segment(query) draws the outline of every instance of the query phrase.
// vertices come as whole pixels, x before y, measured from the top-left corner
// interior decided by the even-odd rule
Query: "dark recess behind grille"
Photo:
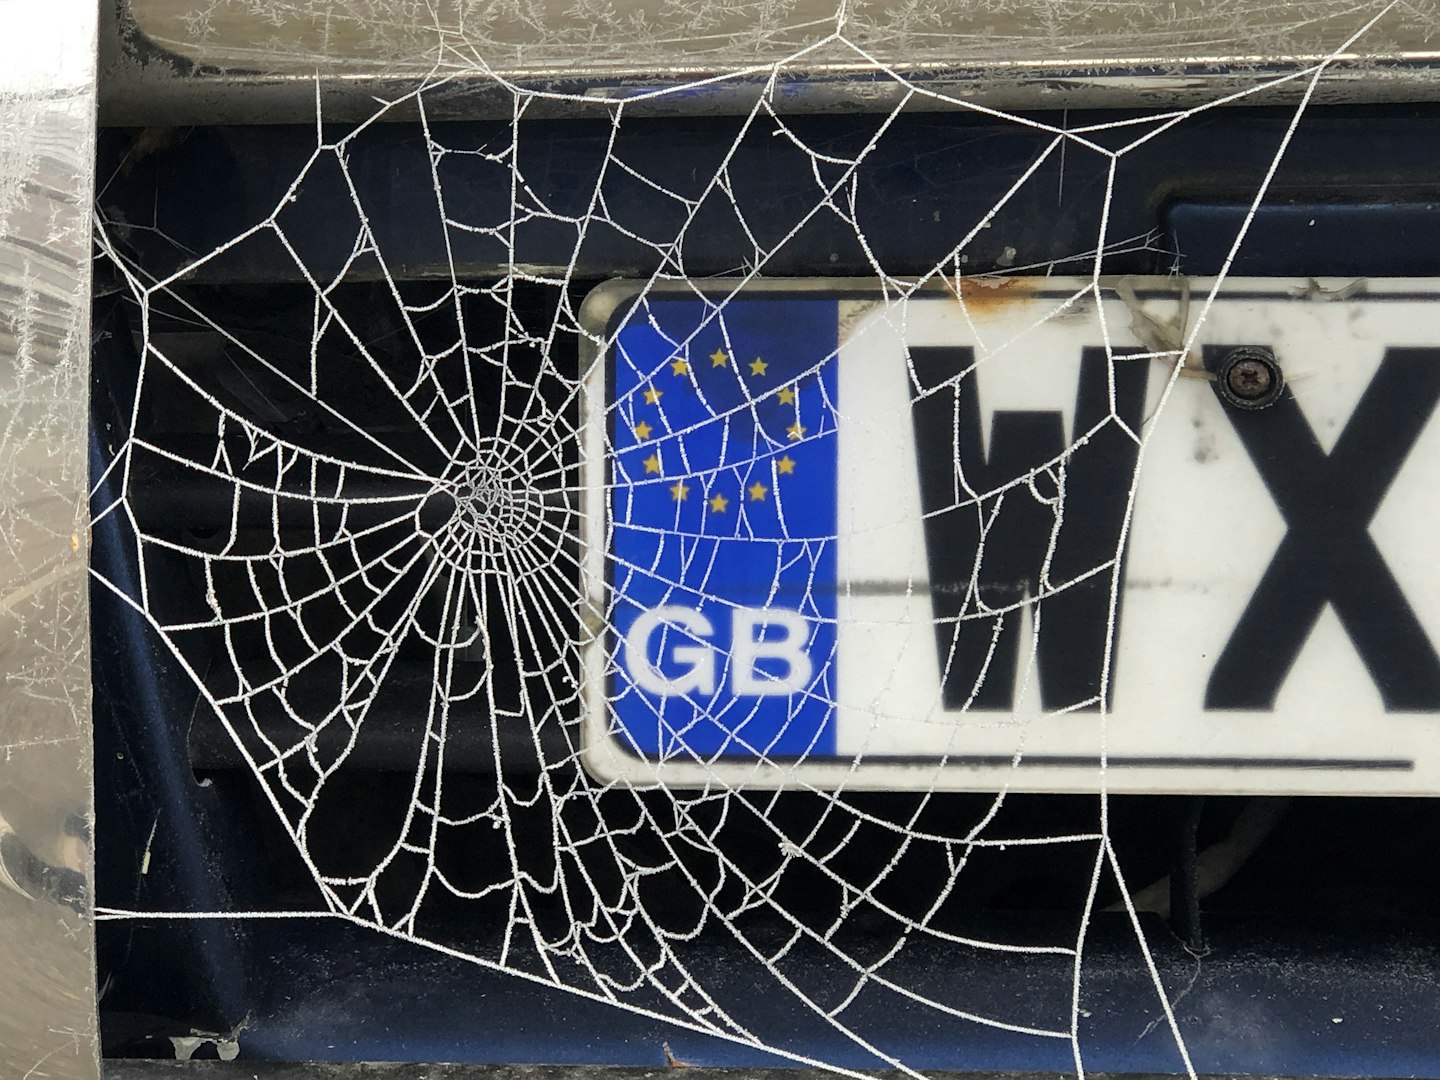
[[[1158,916],[1144,919],[1171,994],[1198,977],[1179,1014],[1198,1038],[1200,1069],[1344,1072],[1350,1059],[1315,1040],[1391,1038],[1391,1066],[1349,1070],[1440,1075],[1440,1060],[1422,1035],[1440,1023],[1434,980],[1440,803],[1418,800],[1294,800],[1269,838],[1229,884],[1200,904],[1210,960],[1196,962]],[[114,978],[101,1006],[107,1053],[168,1054],[163,1035],[250,1025],[249,1045],[277,1055],[323,1054],[329,1038],[338,1056],[652,1062],[666,1026],[572,1003],[344,926],[138,923],[101,925],[101,979]],[[309,908],[316,902],[306,872],[231,740],[161,644],[111,595],[95,590],[95,669],[100,903],[167,910]],[[1277,199],[1318,209],[1318,228],[1259,216],[1239,273],[1440,273],[1432,195],[1440,168],[1440,116],[1432,110],[1333,111],[1303,128],[1275,183]],[[117,233],[155,274],[209,248],[265,214],[273,183],[291,176],[313,129],[198,129],[170,149],[117,172],[130,136],[112,131],[102,149],[103,208],[133,223],[164,205],[161,232]],[[905,117],[861,190],[860,209],[887,271],[910,274],[928,267],[934,220],[970,223],[1035,151],[1035,139],[970,117]],[[1183,233],[1191,205],[1234,207],[1290,115],[1255,110],[1199,120],[1188,139],[1133,158],[1120,179],[1112,234],[1153,232],[1151,247],[1107,260],[1106,272],[1164,272],[1176,261],[1174,219],[1188,272],[1214,271],[1225,237]],[[976,936],[1021,942],[1073,933],[1092,865],[1080,850],[978,854],[938,924]],[[265,355],[302,361],[310,345],[313,293],[273,245],[262,241],[176,290],[237,338]],[[373,861],[380,817],[408,792],[417,728],[415,703],[429,686],[425,657],[413,653],[358,749],[351,812],[318,823],[314,847],[359,867]],[[354,455],[356,446],[301,403],[235,376],[235,345],[160,300],[152,339],[278,433]],[[1111,798],[1110,827],[1134,888],[1185,864],[1187,823],[1199,812],[1198,848],[1223,839],[1244,807],[1243,799]],[[1065,259],[1093,232],[1099,172],[1072,154],[1064,180],[1053,174],[1007,212],[975,249],[974,269],[992,268],[1006,238],[1022,237],[1022,260]],[[1136,1038],[1154,1012],[1123,914],[1099,914],[1093,934],[1097,1006],[1120,1018],[1091,1032],[1101,1060],[1133,1068],[1175,1069],[1163,1048]],[[382,128],[355,152],[369,194],[385,192],[395,269],[413,280],[435,277],[434,239],[402,197],[416,149],[411,135]],[[135,379],[136,308],[114,293],[97,298],[94,416],[96,476],[128,423]],[[499,728],[478,709],[449,751],[456,791],[479,806],[494,789],[492,737],[518,781],[567,756],[567,732],[547,726],[538,760],[528,731]],[[1067,992],[1017,963],[943,949],[897,979],[972,981],[976,1004],[1006,1003],[1012,1013]],[[216,539],[231,511],[213,492],[155,464],[133,502],[139,516],[192,542]],[[795,837],[815,823],[823,802],[800,793],[739,798],[715,845],[759,873],[767,867],[757,816]],[[744,144],[736,199],[777,228],[806,195],[766,134]],[[732,140],[734,121],[640,122],[635,152],[687,174]],[[963,1049],[899,1013],[888,1019],[921,1064],[1065,1068],[1064,1057],[979,1043]],[[1094,831],[1100,809],[1094,797],[1011,796],[987,837]],[[780,254],[774,272],[869,274],[844,221],[824,220]],[[550,154],[547,197],[584,184],[603,125],[557,124],[532,129]],[[653,254],[599,234],[582,253],[572,303],[603,277],[652,271]],[[296,231],[318,266],[333,265],[342,241],[325,227],[349,206],[318,176]],[[334,295],[377,353],[395,339],[381,284],[344,285]],[[508,917],[502,905],[438,903],[428,932],[458,943],[486,938]],[[831,880],[793,874],[776,897],[807,926],[825,927],[844,896]],[[743,263],[744,247],[718,208],[687,257],[694,272],[723,272]],[[500,339],[502,308],[485,294],[496,259],[478,248],[461,255],[478,293],[465,303],[478,340]],[[147,433],[180,447],[215,436],[177,389],[176,407],[140,417]],[[757,992],[734,943],[712,933],[695,945],[733,996]],[[855,836],[835,863],[840,876],[864,882],[895,852],[890,838]],[[678,927],[694,917],[694,889],[677,873],[657,876],[650,899],[656,917]],[[921,820],[953,834],[986,811],[987,796],[932,796]],[[939,891],[934,866],[905,866],[884,898],[909,914]],[[806,120],[817,145],[850,146],[874,125],[867,118]],[[863,794],[851,803],[884,822],[911,821],[919,796]],[[548,326],[559,290],[536,284],[513,296],[521,320]],[[199,610],[204,586],[183,566],[163,579],[173,610]],[[597,820],[620,833],[635,821],[637,800],[620,792],[600,800]],[[1374,243],[1374,207],[1391,205],[1412,242],[1402,248]],[[483,839],[445,857],[481,881],[499,850]],[[857,956],[880,946],[889,927],[854,920],[843,933]],[[541,264],[564,244],[540,229],[521,237],[518,254]],[[99,529],[95,561],[123,568],[128,537]],[[705,1063],[755,1062],[760,1057],[692,1036]],[[1259,1000],[1276,1037],[1220,1031],[1253,1014]],[[873,1062],[818,1033],[803,1044],[858,1065]],[[445,137],[480,144],[505,127],[460,124]],[[575,371],[574,337],[562,335],[550,356],[558,371]],[[401,287],[416,300],[441,296],[449,282],[406,280]],[[475,176],[472,205],[484,208],[495,179]],[[549,842],[537,815],[522,846],[542,850]],[[334,386],[364,413],[363,384]],[[779,941],[786,928],[756,921],[752,933]],[[640,796],[652,814],[673,812],[662,795]],[[455,325],[425,319],[441,346]],[[425,1004],[406,1016],[393,1007],[410,994]],[[1346,207],[1367,206],[1362,234]],[[1345,1031],[1329,1030],[1330,1012],[1347,1017]],[[780,1009],[773,1036],[793,1030]],[[1118,897],[1107,878],[1099,906]],[[834,975],[815,960],[817,983]],[[537,357],[518,350],[517,370]],[[1361,1019],[1378,1002],[1390,1012]]]

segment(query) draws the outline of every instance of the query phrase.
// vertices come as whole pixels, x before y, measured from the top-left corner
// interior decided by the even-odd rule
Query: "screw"
[[[1217,384],[1223,398],[1236,407],[1248,409],[1263,409],[1275,403],[1283,390],[1283,375],[1271,349],[1245,346],[1230,351],[1222,360],[1219,368]]]
[[[1267,393],[1273,382],[1272,374],[1266,365],[1255,359],[1245,358],[1233,365],[1227,374],[1227,384],[1233,393],[1240,397],[1250,400],[1261,398]]]

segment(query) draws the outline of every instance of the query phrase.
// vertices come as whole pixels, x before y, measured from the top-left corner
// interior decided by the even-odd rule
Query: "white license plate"
[[[1440,288],[1430,282],[1233,280],[1190,280],[1188,311],[1174,279],[1102,280],[1097,294],[1087,280],[1021,278],[928,285],[903,301],[872,283],[831,281],[651,287],[612,282],[587,302],[586,325],[606,343],[587,382],[585,564],[587,644],[583,762],[593,776],[635,783],[975,790],[1434,794],[1440,787],[1440,422]],[[1180,375],[1173,355],[1144,359],[1195,331]]]

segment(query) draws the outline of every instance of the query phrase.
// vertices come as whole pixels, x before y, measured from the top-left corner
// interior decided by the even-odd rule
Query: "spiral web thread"
[[[486,282],[457,275],[419,301],[391,272],[356,189],[354,253],[334,280],[315,279],[286,236],[285,209],[323,164],[347,177],[350,142],[395,110],[417,110],[433,164],[434,189],[414,192],[452,237],[477,231],[510,244],[517,221],[541,218],[572,232],[577,251],[592,225],[603,222],[651,248],[662,271],[639,289],[687,280],[681,242],[702,201],[670,191],[611,154],[580,216],[553,214],[531,192],[518,155],[529,107],[559,100],[622,129],[633,106],[687,87],[603,100],[510,87],[515,99],[509,146],[447,147],[427,120],[427,104],[446,84],[436,79],[334,139],[319,124],[313,156],[271,215],[163,281],[147,279],[114,239],[116,222],[98,221],[100,247],[123,275],[139,314],[141,343],[134,423],[95,490],[119,492],[95,517],[121,519],[139,565],[139,587],[97,578],[147,617],[190,674],[252,770],[315,884],[320,903],[302,912],[169,912],[187,918],[331,917],[729,1040],[821,1065],[802,1049],[759,1034],[714,989],[685,946],[706,933],[726,939],[770,979],[770,989],[882,1063],[916,1071],[872,1030],[850,1022],[851,1005],[864,994],[884,994],[957,1030],[982,1025],[1070,1045],[1077,1073],[1085,1070],[1080,1037],[1086,944],[1097,893],[1106,874],[1128,895],[1109,829],[1105,768],[1098,771],[1099,830],[1068,835],[986,836],[1007,797],[1002,790],[978,819],[948,830],[924,819],[927,795],[909,819],[894,821],[859,804],[846,789],[810,789],[813,829],[793,832],[769,825],[766,794],[731,783],[656,792],[599,782],[578,767],[583,643],[605,639],[607,613],[580,608],[581,473],[593,452],[576,417],[589,374],[552,359],[561,342],[585,339],[582,357],[601,357],[615,342],[581,324],[570,271],[550,277],[515,264]],[[814,202],[777,245],[754,244],[734,286],[764,277],[768,261],[816,214],[853,222],[852,186],[900,110],[926,104],[965,109],[1044,134],[1044,148],[1004,198],[922,278],[895,279],[872,257],[888,318],[903,324],[908,298],[935,282],[957,281],[968,245],[1051,155],[1097,154],[1109,164],[1100,232],[1083,260],[1098,299],[1102,255],[1141,241],[1107,234],[1114,171],[1128,152],[1246,93],[1157,116],[1062,128],[975,105],[904,78],[848,42],[841,21],[817,46],[843,50],[904,92],[867,145],[843,160],[810,149],[763,94],[740,129],[766,124],[809,156],[816,179]],[[312,835],[394,666],[398,648],[419,641],[434,655],[408,803],[373,865],[336,871]],[[1072,846],[1091,852],[1089,886],[1073,939],[1023,944],[957,935],[930,920],[978,852]],[[181,288],[186,273],[237,246],[264,240],[289,250],[313,294],[313,347],[306,363],[280,362],[232,331]],[[934,947],[1017,954],[1066,974],[1070,1006],[1041,1024],[958,1005],[934,986],[912,987],[890,976],[900,953]],[[303,400],[354,452],[321,451],[249,414],[151,337],[151,320],[161,308],[223,337],[235,368]],[[230,507],[230,535],[200,543],[152,533],[132,505],[143,466],[200,481]],[[395,333],[408,343],[409,368],[381,360],[332,297],[351,267],[370,257],[379,265]],[[439,164],[450,154],[474,154],[511,173],[511,220],[467,222],[450,210]],[[401,445],[330,404],[332,339],[344,342],[383,404],[414,436]],[[455,799],[445,757],[453,731],[489,716],[498,785],[488,799]],[[685,227],[666,244],[647,240],[608,210],[606,187],[618,176],[650,186],[655,200],[683,204]],[[1304,91],[1267,172],[1254,178],[1253,215],[1315,90],[1383,12],[1356,19],[1356,34],[1329,59],[1281,78]],[[825,924],[787,911],[779,886],[796,865],[833,884],[843,898]],[[210,438],[180,446],[150,440],[138,419],[160,394],[201,418]],[[501,909],[494,936],[468,941],[432,928],[426,913],[438,899]],[[777,856],[759,875],[712,839],[727,815],[744,816]],[[492,843],[488,877],[455,881],[439,853],[456,837],[482,834]],[[917,860],[940,868],[929,904],[903,912],[885,900],[885,888]],[[1123,902],[1181,1067],[1195,1073],[1133,904]],[[206,583],[203,610],[171,611],[160,578],[182,566]],[[879,839],[890,853],[864,881],[846,877],[844,847]],[[846,945],[845,923],[861,918],[889,926],[885,947],[862,955]],[[503,336],[477,341],[462,308],[478,302],[502,309]],[[651,914],[651,881],[692,894],[685,918]],[[493,732],[500,724],[532,733],[527,761],[505,761]],[[1176,374],[1215,293],[1204,296],[1181,351],[1154,354]],[[518,289],[547,290],[555,299],[540,319],[513,304]],[[802,973],[803,957],[821,957],[836,974],[822,991]],[[290,691],[312,675],[329,688],[320,708]],[[805,61],[806,49],[784,62],[732,78],[778,77]],[[423,511],[438,491],[455,506],[437,525]],[[201,671],[192,643],[204,639],[224,660]],[[714,173],[704,198],[727,197],[728,163]],[[1163,404],[1137,435],[1142,470],[1148,433],[1165,420]],[[474,372],[499,386],[480,406]],[[148,913],[102,908],[100,918],[133,919]],[[752,933],[757,911],[780,933]],[[299,514],[309,536],[280,528]],[[451,328],[438,342],[432,327],[443,317]],[[279,711],[289,728],[258,720]],[[1083,513],[1059,501],[1054,514]]]

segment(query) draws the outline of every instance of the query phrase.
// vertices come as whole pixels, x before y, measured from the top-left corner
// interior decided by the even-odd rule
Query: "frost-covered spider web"
[[[1098,231],[1062,267],[1013,265],[1011,272],[1078,274],[1077,302],[1099,295],[1107,257],[1153,244],[1152,236],[1113,236],[1108,222],[1115,177],[1128,155],[1216,108],[1288,83],[1293,120],[1247,194],[1257,207],[1331,59],[1196,109],[1074,126],[984,109],[894,73],[855,49],[853,59],[899,89],[898,104],[845,152],[812,146],[765,92],[735,129],[735,144],[761,130],[799,153],[814,183],[805,206],[784,206],[782,231],[735,214],[732,273],[696,282],[686,254],[738,182],[728,155],[689,191],[672,190],[618,148],[640,109],[691,88],[577,98],[515,86],[508,139],[458,143],[426,111],[448,84],[432,81],[345,130],[319,124],[312,156],[268,215],[163,279],[151,278],[127,248],[137,223],[100,220],[101,245],[133,296],[137,378],[130,421],[97,483],[97,523],[117,524],[131,548],[135,580],[100,580],[143,612],[189,674],[256,779],[315,884],[316,911],[730,1040],[819,1064],[856,1060],[789,1032],[811,1027],[888,1065],[914,1071],[906,1049],[875,1021],[878,1000],[945,1031],[961,1067],[968,1033],[983,1028],[1064,1048],[1082,1070],[1087,945],[1103,884],[1129,896],[1110,831],[1101,737],[1092,828],[1001,830],[1013,774],[961,815],[941,800],[943,760],[910,777],[911,799],[867,796],[863,752],[819,784],[803,768],[819,737],[786,741],[787,726],[838,704],[830,665],[748,669],[758,683],[789,679],[777,721],[713,696],[739,661],[723,649],[693,664],[691,682],[625,661],[633,579],[647,578],[656,603],[730,611],[720,590],[727,544],[768,544],[753,609],[785,593],[811,623],[823,624],[819,583],[844,534],[797,523],[818,521],[786,478],[846,419],[846,399],[831,397],[834,341],[776,379],[732,315],[815,220],[852,231],[869,258],[868,311],[886,325],[903,328],[919,299],[948,295],[963,306],[970,253],[998,215],[1050,163],[1087,156],[1104,163]],[[1039,135],[1039,150],[991,209],[902,275],[871,252],[855,203],[894,121],[915,108],[967,109]],[[353,148],[381,123],[413,127],[429,162],[429,188],[407,192],[406,218],[438,239],[439,261],[421,274],[396,263],[383,238],[396,235],[351,173]],[[976,864],[1079,865],[1073,908],[1046,930],[994,930],[956,910]],[[612,146],[582,192],[550,206],[528,147],[546,121],[527,114],[559,106],[612,123]],[[245,310],[245,294],[188,287],[187,278],[249,245],[283,249],[303,287],[288,309]],[[616,321],[581,310],[595,277],[579,269],[579,251],[600,230],[624,238],[652,271],[632,280]],[[1086,509],[1039,490],[1065,458],[957,500],[994,516],[1005,498],[1043,501],[1056,525]],[[689,770],[684,783],[624,782],[590,766],[597,744]],[[1194,297],[1191,320],[1145,343],[1175,384],[1213,292]],[[1120,901],[1181,1067],[1193,1071],[1134,905]],[[320,208],[351,253],[320,277],[295,233],[313,233]],[[541,222],[575,254],[542,267],[525,263],[515,236]],[[990,995],[964,972],[1000,964],[1049,991]],[[505,175],[508,206],[468,198],[466,169]],[[694,653],[710,631],[673,614],[661,629]],[[407,778],[401,799],[375,794],[368,779],[382,764]],[[642,698],[655,715],[649,748],[621,714]],[[956,622],[989,634],[996,613],[975,597]],[[340,179],[345,205],[307,202],[308,187]],[[1119,547],[1075,577],[1116,580]],[[487,272],[457,254],[482,243],[503,254]],[[753,969],[742,995],[715,959]],[[656,702],[666,693],[692,702],[683,720]],[[640,188],[655,210],[639,214],[619,193]],[[1128,433],[1143,448],[1164,406]],[[176,527],[192,506],[203,506],[210,527]],[[712,368],[734,373],[727,390],[706,381]],[[294,333],[259,328],[271,316]]]

